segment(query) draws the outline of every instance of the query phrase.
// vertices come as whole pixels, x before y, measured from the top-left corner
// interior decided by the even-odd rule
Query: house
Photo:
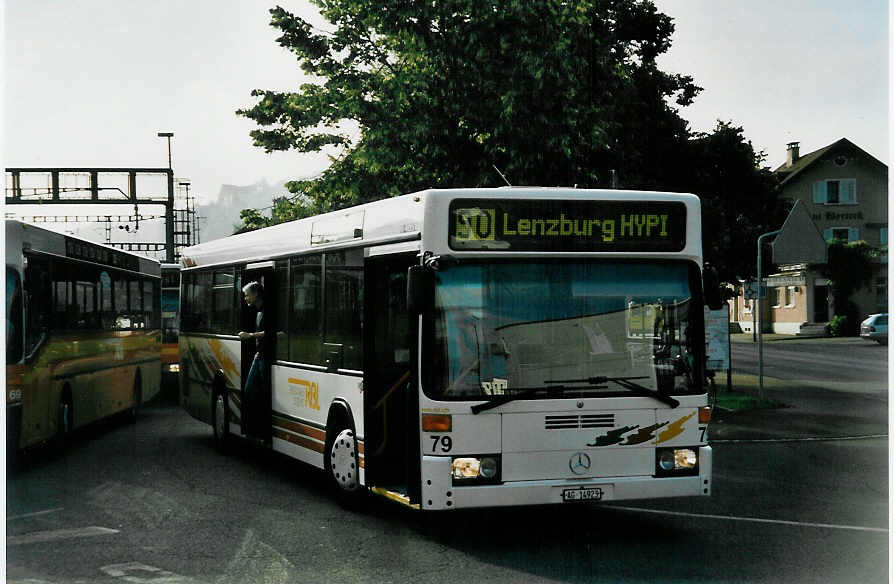
[[[826,241],[838,239],[850,242],[862,240],[884,252],[874,263],[871,287],[860,290],[851,297],[862,317],[875,312],[887,312],[888,169],[886,165],[847,139],[843,138],[825,147],[801,156],[798,142],[788,143],[786,161],[774,171],[779,179],[781,199],[804,201],[813,222]],[[816,334],[831,319],[829,282],[822,274],[822,266],[805,262],[777,266],[778,272],[766,277],[767,297],[761,303],[762,331],[786,334]],[[755,300],[747,300],[741,294],[731,301],[731,320],[738,322],[745,332],[753,331]]]

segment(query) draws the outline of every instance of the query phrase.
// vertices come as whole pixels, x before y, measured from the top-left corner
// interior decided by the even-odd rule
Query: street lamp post
[[[759,390],[758,396],[760,401],[764,402],[763,369],[762,330],[763,325],[761,311],[761,301],[762,291],[764,290],[762,278],[762,246],[765,239],[779,234],[782,230],[776,230],[759,236],[757,242],[757,283],[758,289],[756,326],[757,330],[758,346]]]
[[[166,262],[171,263],[175,261],[174,246],[174,192],[173,175],[171,153],[171,139],[174,135],[173,132],[158,132],[156,136],[168,139],[168,162],[169,164],[167,173],[168,193],[168,200],[166,206],[165,218],[166,228]]]

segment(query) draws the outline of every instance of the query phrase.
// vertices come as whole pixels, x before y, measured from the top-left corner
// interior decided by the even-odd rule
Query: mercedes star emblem
[[[573,473],[577,475],[585,474],[590,469],[591,463],[590,457],[586,454],[582,452],[577,452],[571,456],[569,463],[570,468]]]

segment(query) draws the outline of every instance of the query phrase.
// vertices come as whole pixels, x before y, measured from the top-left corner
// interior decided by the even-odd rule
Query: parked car
[[[860,336],[866,339],[875,341],[881,344],[887,344],[888,338],[888,313],[872,314],[862,322],[860,328]]]

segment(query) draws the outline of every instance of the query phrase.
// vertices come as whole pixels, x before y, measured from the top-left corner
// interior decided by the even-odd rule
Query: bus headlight
[[[459,485],[466,484],[491,484],[499,482],[500,472],[499,456],[494,455],[486,455],[478,457],[458,457],[453,459],[451,473],[454,483]]]
[[[668,476],[693,475],[698,473],[698,457],[697,450],[693,448],[666,448],[662,449],[656,449],[656,475],[661,476]]]
[[[486,457],[481,459],[479,469],[479,474],[482,478],[489,479],[493,479],[497,475],[498,467],[496,459],[491,457]]]

